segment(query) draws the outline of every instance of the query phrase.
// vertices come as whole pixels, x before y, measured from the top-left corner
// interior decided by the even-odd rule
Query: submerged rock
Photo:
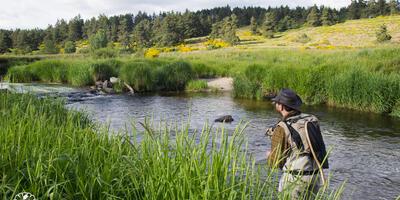
[[[230,123],[235,120],[233,118],[231,115],[226,115],[221,117],[220,117],[216,119],[215,118],[215,122],[228,123]]]

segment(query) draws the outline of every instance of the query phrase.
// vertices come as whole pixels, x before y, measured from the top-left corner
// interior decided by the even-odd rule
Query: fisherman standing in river
[[[274,167],[279,167],[283,172],[282,176],[279,182],[278,192],[286,190],[290,191],[291,199],[309,199],[316,195],[320,187],[320,178],[325,185],[325,180],[322,169],[329,168],[328,163],[325,146],[319,126],[318,119],[313,115],[301,113],[300,108],[302,104],[301,98],[293,91],[289,89],[282,89],[276,97],[272,99],[275,106],[276,111],[280,113],[282,118],[276,126],[268,129],[266,134],[271,137],[271,150],[267,152],[267,157],[269,166]]]

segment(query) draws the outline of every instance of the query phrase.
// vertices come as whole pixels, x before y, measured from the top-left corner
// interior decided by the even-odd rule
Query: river
[[[227,130],[233,131],[240,121],[250,122],[244,132],[248,142],[248,150],[261,165],[266,163],[265,152],[271,146],[268,138],[264,136],[264,130],[277,122],[279,116],[274,110],[270,102],[264,101],[241,100],[232,98],[229,93],[217,94],[176,94],[126,95],[83,95],[82,90],[61,86],[28,85],[23,87],[44,93],[57,91],[63,93],[68,97],[67,108],[84,110],[90,113],[95,120],[101,123],[108,123],[112,129],[117,130],[122,129],[133,119],[140,122],[146,117],[153,116],[154,121],[165,120],[172,122],[190,119],[191,128],[201,130],[206,120],[212,125],[215,118],[224,115],[232,115],[235,121],[230,124],[223,124]],[[334,188],[346,181],[346,186],[342,199],[394,199],[400,195],[400,119],[387,116],[324,106],[305,106],[304,112],[314,114],[319,118],[327,148],[333,148],[329,160],[331,168],[325,172],[331,175],[330,185]],[[222,126],[222,124],[215,124],[212,126]]]

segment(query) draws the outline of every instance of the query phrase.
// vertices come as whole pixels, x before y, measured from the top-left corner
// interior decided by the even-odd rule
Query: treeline
[[[228,6],[196,11],[174,12],[164,12],[157,15],[140,12],[135,15],[129,14],[108,17],[104,15],[85,20],[78,15],[68,21],[62,19],[44,29],[34,29],[26,30],[22,29],[8,30],[0,29],[0,53],[11,52],[17,54],[30,53],[34,51],[42,53],[59,53],[61,48],[67,53],[76,52],[76,41],[89,40],[100,32],[106,37],[104,42],[110,45],[118,43],[120,49],[131,51],[135,49],[153,46],[171,46],[183,43],[185,39],[209,35],[223,39],[233,44],[237,43],[238,39],[235,34],[236,28],[251,25],[251,29],[254,34],[263,34],[267,37],[273,37],[274,33],[305,26],[313,26],[332,25],[350,19],[370,18],[375,16],[396,14],[400,11],[398,0],[387,1],[383,0],[358,0],[354,0],[349,6],[339,9],[335,9],[323,6],[301,7],[291,8],[284,6],[273,8],[252,7],[232,8]]]

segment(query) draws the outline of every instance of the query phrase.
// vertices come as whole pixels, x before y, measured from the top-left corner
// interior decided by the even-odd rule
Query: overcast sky
[[[89,0],[0,0],[0,29],[25,28],[36,28],[34,27],[45,28],[49,24],[55,24],[58,18],[69,19],[79,14],[85,19],[101,14],[112,15],[131,13],[135,14],[140,10],[150,13],[164,11],[183,11],[186,9],[192,10],[197,10],[205,8],[212,8],[218,6],[224,6],[229,4],[231,7],[254,6],[259,6],[264,7],[286,5],[293,7],[298,5],[303,6],[310,6],[314,4],[320,5],[322,4],[337,8],[345,6],[349,4],[351,0],[260,0],[168,0]]]

